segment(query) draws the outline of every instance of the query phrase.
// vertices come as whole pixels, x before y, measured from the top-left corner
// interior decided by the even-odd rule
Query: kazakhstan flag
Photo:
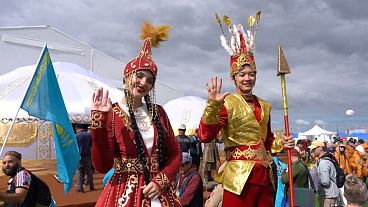
[[[39,61],[34,75],[31,81],[21,106],[22,109],[26,110],[28,114],[53,123],[54,138],[57,162],[57,171],[58,175],[64,184],[64,192],[67,194],[73,185],[73,175],[79,162],[80,158],[78,147],[74,131],[70,122],[68,115],[53,67],[48,50],[46,45],[45,45]]]

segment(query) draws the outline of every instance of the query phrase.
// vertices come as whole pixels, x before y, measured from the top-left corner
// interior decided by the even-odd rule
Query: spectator
[[[84,182],[84,176],[86,173],[87,177],[87,182],[91,192],[92,191],[94,190],[93,178],[93,174],[91,166],[91,156],[92,138],[91,134],[87,132],[83,125],[77,124],[75,127],[77,141],[78,143],[79,151],[81,158],[78,165],[76,172],[77,185],[78,185],[76,192],[84,192],[83,186]]]
[[[193,164],[195,164],[197,168],[198,169],[199,169],[200,163],[200,159],[202,156],[202,148],[201,143],[198,138],[198,129],[196,129],[194,135],[190,137],[191,142],[190,155],[192,156]]]
[[[203,186],[202,179],[198,172],[196,167],[192,163],[192,158],[189,153],[183,151],[182,156],[182,162],[179,175],[178,173],[175,180],[176,192],[180,200],[181,205],[184,207],[203,207]]]
[[[307,157],[307,153],[303,145],[303,141],[302,140],[298,140],[296,144],[295,148],[299,153],[299,155],[301,159],[304,162],[302,163],[306,163]]]
[[[191,141],[189,137],[185,134],[186,130],[186,125],[182,123],[179,129],[178,128],[179,134],[176,138],[179,143],[181,151],[182,152],[187,152],[189,153],[191,145]]]
[[[317,163],[317,174],[319,178],[318,188],[319,204],[322,207],[328,207],[335,206],[338,201],[339,190],[336,184],[336,177],[337,173],[334,164],[329,160],[335,158],[330,154],[325,152],[326,148],[325,143],[319,140],[312,141],[310,148],[312,153],[318,158]]]
[[[346,180],[344,186],[344,195],[347,200],[347,204],[346,207],[363,207],[364,203],[368,201],[368,191],[366,186],[363,182],[363,181],[358,178],[355,174],[351,174],[346,177]]]
[[[276,207],[280,207],[282,203],[282,201],[284,197],[285,190],[284,189],[285,185],[282,183],[281,179],[281,175],[285,168],[286,170],[287,168],[287,157],[285,151],[282,151],[275,156],[273,156],[271,166],[272,166],[272,170],[274,174],[274,181],[275,185],[274,196],[274,206]]]
[[[38,205],[35,194],[37,189],[35,185],[31,185],[34,180],[31,179],[32,175],[30,171],[23,168],[21,163],[22,155],[14,150],[6,152],[2,162],[3,164],[2,169],[5,175],[10,177],[8,184],[7,192],[5,193],[0,192],[0,201],[4,201],[4,207],[22,206],[26,206],[33,207]]]
[[[351,165],[350,167],[349,157],[347,155],[346,150],[347,152],[346,145],[344,144],[339,144],[336,148],[334,155],[336,159],[339,164],[340,168],[342,168],[344,170],[345,174],[351,174],[352,172]]]
[[[221,183],[218,183],[218,184],[215,188],[211,193],[208,199],[207,199],[205,203],[205,207],[222,207],[223,194],[224,190]],[[225,166],[227,162],[226,161],[219,167],[217,176],[218,175],[220,176],[223,172]]]
[[[290,151],[292,166],[292,170],[293,184],[295,187],[302,188],[308,188],[309,183],[308,182],[308,170],[304,163],[299,159],[299,152],[295,149],[294,148],[290,150]],[[288,185],[289,181],[287,170],[287,168],[282,172],[281,177],[282,183],[286,186]]]

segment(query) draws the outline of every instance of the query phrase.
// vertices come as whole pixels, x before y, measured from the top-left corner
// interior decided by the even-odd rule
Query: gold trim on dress
[[[133,189],[137,187],[138,181],[138,176],[134,174],[131,174],[127,180],[126,187],[124,193],[118,200],[118,206],[121,207],[125,207],[127,204],[129,200],[129,196],[132,192],[133,194]]]
[[[115,158],[114,163],[115,173],[144,173],[142,165],[139,159],[137,158]],[[150,166],[150,172],[155,173],[159,172],[158,171],[158,157],[147,157],[148,164],[146,165]]]
[[[151,180],[156,183],[162,188],[164,188],[170,186],[170,182],[171,183],[168,177],[163,173],[161,172],[157,174],[156,177],[155,177]]]
[[[94,129],[102,128],[102,124],[101,120],[102,116],[102,112],[98,111],[92,111],[91,114],[91,128]]]

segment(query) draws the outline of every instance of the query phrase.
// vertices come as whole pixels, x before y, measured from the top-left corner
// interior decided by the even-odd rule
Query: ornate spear
[[[286,85],[285,74],[287,74],[291,73],[291,72],[286,59],[283,53],[281,46],[279,46],[278,51],[278,63],[277,76],[281,76],[282,99],[284,112],[285,135],[288,137],[290,136],[289,131],[288,111],[288,107],[286,91]],[[290,203],[290,207],[294,207],[294,191],[293,186],[292,167],[290,149],[287,149],[287,154],[288,174],[289,181]]]

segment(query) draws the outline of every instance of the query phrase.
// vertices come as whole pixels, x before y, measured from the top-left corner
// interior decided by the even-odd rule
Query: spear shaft
[[[284,55],[281,47],[279,47],[278,50],[278,68],[277,75],[281,77],[282,98],[284,114],[285,135],[288,137],[290,136],[289,128],[288,111],[288,106],[286,88],[286,83],[285,74],[287,74],[291,73],[288,64]],[[292,166],[290,150],[291,149],[287,149],[287,155],[288,175],[289,182],[290,202],[290,207],[294,207],[294,190],[293,185]]]

